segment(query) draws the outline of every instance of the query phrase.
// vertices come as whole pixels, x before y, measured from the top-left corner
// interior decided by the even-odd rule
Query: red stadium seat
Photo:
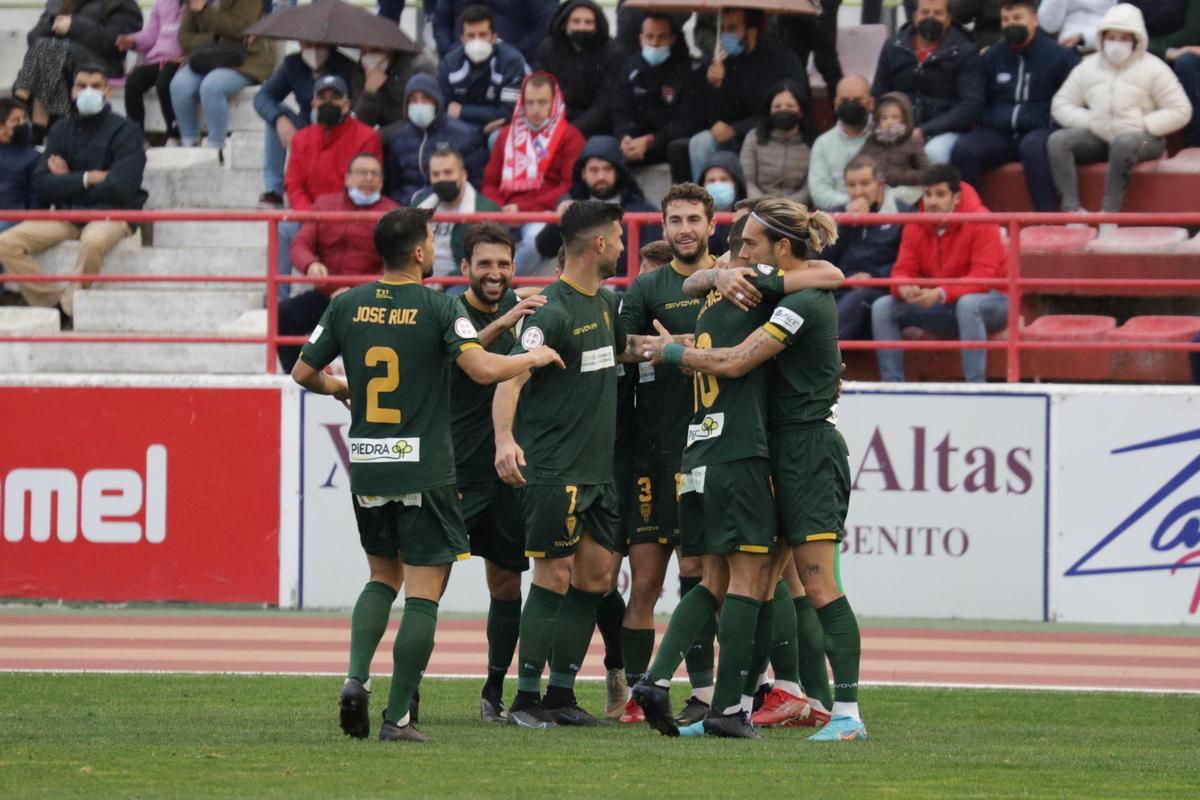
[[[907,381],[963,381],[960,351],[952,349],[936,350],[907,351],[905,360]],[[992,380],[1003,380],[1006,375],[1006,353],[1002,350],[989,350],[987,361],[987,377]],[[913,327],[902,329],[901,338],[907,341],[933,341],[946,340],[951,338]],[[1001,330],[989,335],[989,341],[1006,341],[1008,337],[1007,330]]]
[[[1185,352],[1145,351],[1114,351],[1111,355],[1111,373],[1114,380],[1148,383],[1190,383],[1192,378],[1187,356]],[[1105,339],[1109,341],[1134,343],[1151,342],[1191,342],[1200,332],[1200,316],[1139,316],[1129,319],[1122,327],[1105,333]]]
[[[1021,377],[1037,380],[1093,381],[1106,379],[1109,372],[1109,357],[1106,351],[1048,350],[1023,350],[1021,356]],[[1045,342],[1070,342],[1103,341],[1106,333],[1116,330],[1116,321],[1113,317],[1092,315],[1048,315],[1039,318],[1022,330],[1022,340]]]
[[[1021,232],[1021,250],[1049,252],[1083,251],[1097,235],[1096,229],[1091,227],[1073,227],[1044,225],[1023,228]]]
[[[1120,228],[1094,239],[1087,245],[1087,252],[1143,253],[1169,250],[1185,242],[1188,237],[1186,228],[1156,226],[1152,227],[1133,226]]]
[[[1179,151],[1174,157],[1157,162],[1158,170],[1164,172],[1200,172],[1200,148],[1189,148]]]

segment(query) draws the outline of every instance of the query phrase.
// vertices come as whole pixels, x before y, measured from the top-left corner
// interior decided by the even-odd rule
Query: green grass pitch
[[[872,740],[864,743],[822,744],[804,742],[808,730],[767,731],[762,742],[666,739],[641,726],[539,732],[485,725],[477,717],[479,681],[430,679],[423,684],[422,729],[435,740],[423,746],[345,739],[335,722],[339,679],[307,677],[80,675],[0,673],[0,798],[264,798],[483,797],[690,798],[694,797],[787,798],[1197,797],[1200,787],[1200,696],[1000,691],[867,687],[861,694]],[[602,686],[589,682],[580,686],[581,705],[602,709]],[[373,734],[377,728],[387,676],[377,676]]]

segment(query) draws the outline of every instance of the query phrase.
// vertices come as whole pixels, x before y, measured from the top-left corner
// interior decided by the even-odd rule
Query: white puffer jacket
[[[1099,27],[1100,32],[1113,31],[1133,34],[1136,41],[1133,55],[1121,66],[1113,66],[1100,52],[1087,56],[1070,74],[1053,99],[1051,109],[1054,119],[1065,128],[1086,128],[1109,143],[1123,132],[1145,132],[1157,137],[1163,137],[1183,128],[1191,118],[1192,107],[1184,90],[1169,65],[1146,51],[1148,38],[1142,14],[1137,7],[1124,3],[1115,6],[1106,13]]]

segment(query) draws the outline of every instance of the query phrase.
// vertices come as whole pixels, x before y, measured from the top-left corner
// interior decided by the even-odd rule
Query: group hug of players
[[[758,738],[755,727],[812,725],[814,740],[866,740],[857,702],[860,638],[856,619],[840,587],[836,558],[851,491],[846,445],[835,425],[841,365],[833,290],[843,279],[839,269],[809,257],[837,239],[833,218],[784,198],[762,198],[730,228],[728,255],[718,261],[708,250],[714,227],[712,197],[695,183],[672,186],[661,207],[670,263],[639,274],[622,297],[603,287],[623,256],[621,207],[600,201],[576,201],[561,216],[560,278],[540,292],[512,291],[513,241],[505,228],[489,222],[471,226],[465,235],[462,269],[470,288],[457,298],[420,285],[435,262],[428,211],[401,208],[382,217],[374,232],[385,275],[337,296],[304,347],[292,375],[302,386],[348,403],[352,502],[371,575],[353,610],[349,670],[340,695],[341,727],[351,737],[369,735],[370,664],[402,585],[406,595],[380,740],[428,740],[417,728],[417,689],[433,648],[438,606],[454,560],[484,557],[491,602],[487,621],[488,673],[480,704],[482,719],[527,728],[611,724],[578,707],[573,686],[598,622],[605,639],[609,716],[648,724],[663,734]],[[654,657],[653,612],[672,553],[679,557],[682,595]],[[692,693],[677,715],[668,697],[672,676],[685,659]],[[632,585],[627,608],[614,588],[623,554],[629,556]],[[516,652],[517,692],[505,709],[502,686]],[[346,382],[323,371],[340,354]],[[521,576],[532,560],[532,583],[522,606]],[[768,660],[775,678],[773,688],[763,685]],[[714,681],[714,637],[720,646]]]

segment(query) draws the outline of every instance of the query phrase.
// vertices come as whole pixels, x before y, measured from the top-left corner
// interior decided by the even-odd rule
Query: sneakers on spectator
[[[269,191],[261,194],[258,199],[258,204],[260,208],[281,209],[284,205],[284,198],[278,193],[273,191]]]

